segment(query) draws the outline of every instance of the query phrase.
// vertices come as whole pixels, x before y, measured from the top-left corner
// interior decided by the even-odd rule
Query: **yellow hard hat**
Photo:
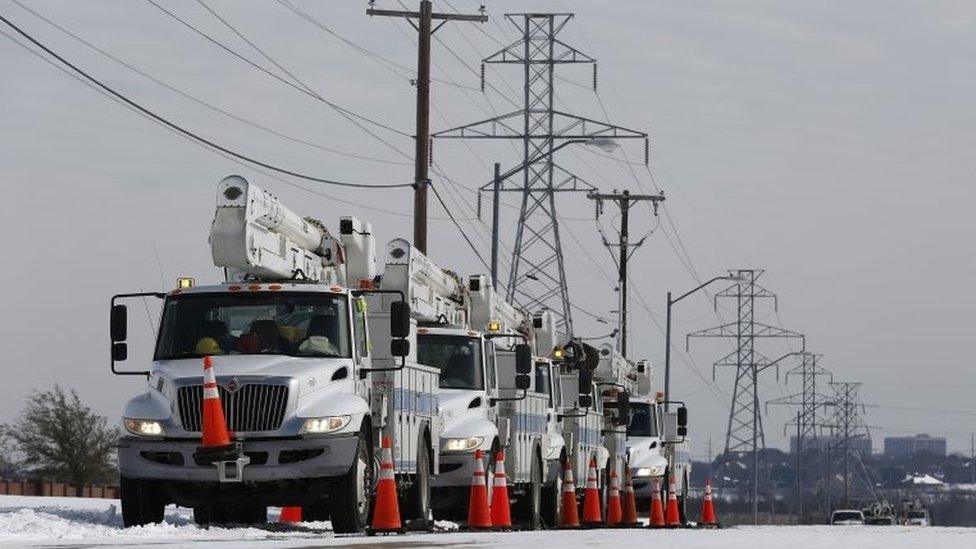
[[[208,337],[203,337],[197,342],[195,350],[197,354],[206,355],[218,354],[222,352],[219,343],[214,338]]]

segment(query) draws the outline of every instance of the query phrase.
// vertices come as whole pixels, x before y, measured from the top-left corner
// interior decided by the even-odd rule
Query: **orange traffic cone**
[[[570,459],[563,460],[563,481],[561,491],[561,511],[559,521],[559,527],[565,529],[580,528],[580,523],[578,513],[578,506],[572,465]]]
[[[394,476],[394,467],[392,453],[392,438],[384,437],[382,441],[382,451],[379,477],[375,495],[372,521],[371,526],[367,530],[367,534],[372,535],[379,533],[404,533],[399,511],[396,482]]]
[[[650,512],[650,518],[649,527],[654,528],[663,528],[665,525],[664,511],[661,498],[661,491],[660,480],[656,479],[655,478],[652,493],[652,498]]]
[[[713,527],[718,525],[713,503],[710,480],[706,480],[704,498],[702,508],[702,516],[700,524],[703,526],[709,526]]]
[[[621,522],[620,526],[625,527],[632,527],[638,525],[638,521],[636,505],[636,498],[630,473],[629,467],[625,467],[625,482],[623,490],[623,505]]]
[[[204,356],[203,361],[204,375],[202,413],[202,428],[201,451],[212,452],[218,452],[229,449],[232,445],[221,403],[213,367],[213,361],[211,356]]]
[[[302,507],[282,507],[279,519],[279,523],[297,523],[302,521]]]
[[[668,499],[666,513],[666,526],[670,528],[679,527],[682,525],[678,508],[678,504],[676,496],[676,487],[674,477],[670,476]]]
[[[467,527],[470,529],[490,529],[492,526],[491,513],[489,507],[486,480],[486,475],[483,462],[484,454],[480,449],[475,451],[475,468],[470,489],[468,516],[468,522]]]
[[[495,469],[492,487],[492,495],[490,509],[491,524],[497,529],[511,529],[512,525],[510,510],[510,506],[504,462],[505,459],[504,452],[500,450],[496,455]]]
[[[615,527],[620,525],[622,518],[622,511],[619,487],[617,474],[614,467],[611,471],[609,493],[608,497],[606,522],[608,526]]]
[[[591,457],[589,466],[584,496],[583,513],[582,521],[584,525],[592,527],[602,525],[602,514],[600,496],[597,484],[597,469],[595,457]]]

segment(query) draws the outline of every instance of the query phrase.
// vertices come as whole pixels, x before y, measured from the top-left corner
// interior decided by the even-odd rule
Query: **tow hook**
[[[250,463],[250,457],[244,454],[240,442],[236,442],[229,445],[220,447],[199,447],[194,454],[194,459],[198,462],[209,462],[216,467],[218,474],[218,480],[222,483],[238,483],[243,481],[243,468]]]

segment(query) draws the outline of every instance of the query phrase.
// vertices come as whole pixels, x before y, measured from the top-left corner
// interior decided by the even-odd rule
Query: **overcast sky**
[[[585,147],[563,150],[559,162],[602,189],[665,190],[672,224],[641,209],[631,222],[635,234],[657,227],[633,260],[633,352],[663,366],[664,293],[690,287],[729,268],[765,268],[762,284],[779,295],[779,315],[765,302],[756,317],[802,333],[838,381],[860,381],[877,449],[882,437],[924,432],[949,436],[950,449],[968,451],[976,383],[971,372],[976,255],[972,248],[976,75],[976,4],[956,1],[564,1],[488,1],[489,24],[449,24],[436,34],[432,126],[436,130],[515,110],[522,84],[518,67],[489,67],[487,93],[478,91],[479,60],[517,36],[501,14],[527,10],[577,13],[560,38],[599,59],[599,96],[614,122],[652,133],[651,173],[620,161],[642,161],[641,143],[627,143],[608,160]],[[113,292],[169,289],[178,275],[217,282],[207,242],[217,180],[235,172],[272,191],[295,210],[337,226],[337,216],[353,213],[372,222],[380,243],[410,234],[409,190],[354,191],[261,174],[181,138],[81,84],[0,35],[0,173],[5,251],[0,275],[3,315],[0,324],[0,422],[15,417],[28,391],[60,383],[77,389],[96,410],[115,419],[142,381],[109,374],[107,305]],[[287,136],[276,135],[215,112],[87,48],[8,0],[0,0],[0,13],[91,73],[168,118],[236,150],[295,170],[333,179],[378,183],[410,181],[411,139],[365,123],[377,140],[326,106],[224,52],[143,0],[86,2],[21,0],[44,16],[181,92]],[[414,31],[403,22],[365,16],[366,2],[292,0],[315,19],[376,56],[367,55],[275,2],[208,0],[206,4],[320,96],[410,135],[413,123]],[[683,354],[683,334],[719,323],[705,296],[684,301],[675,312],[674,394],[691,405],[695,454],[722,448],[734,371],[719,369],[712,386],[712,362],[732,350],[731,344],[697,341]],[[615,305],[611,259],[599,242],[591,204],[580,195],[559,197],[572,299],[583,309],[610,318]],[[473,220],[476,188],[489,179],[493,161],[515,166],[519,156],[509,144],[436,142],[434,159],[454,183],[433,179],[471,237],[488,254],[486,225]],[[443,266],[467,273],[484,270],[437,205],[432,205],[431,256]],[[214,38],[289,79],[195,1],[156,0]],[[556,90],[560,109],[605,120],[587,67],[564,67]],[[132,369],[149,363],[150,318],[133,308],[130,319],[137,342],[130,351]],[[791,411],[773,408],[764,421],[769,445],[784,447],[783,426]],[[800,391],[769,371],[761,377],[763,401]],[[578,335],[600,335],[609,327],[578,314]],[[476,12],[476,1],[435,1],[436,10]],[[517,209],[503,209],[503,241],[511,246]],[[776,358],[790,349],[780,340],[759,345],[765,355]]]

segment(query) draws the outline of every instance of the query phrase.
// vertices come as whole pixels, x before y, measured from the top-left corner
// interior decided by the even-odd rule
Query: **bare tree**
[[[114,448],[118,437],[117,429],[108,426],[106,418],[95,413],[82,402],[74,390],[66,391],[56,384],[51,390],[31,392],[25,407],[14,424],[3,426],[1,430],[11,442],[21,460],[22,468],[34,475],[79,486],[87,484],[112,482],[116,477]]]

